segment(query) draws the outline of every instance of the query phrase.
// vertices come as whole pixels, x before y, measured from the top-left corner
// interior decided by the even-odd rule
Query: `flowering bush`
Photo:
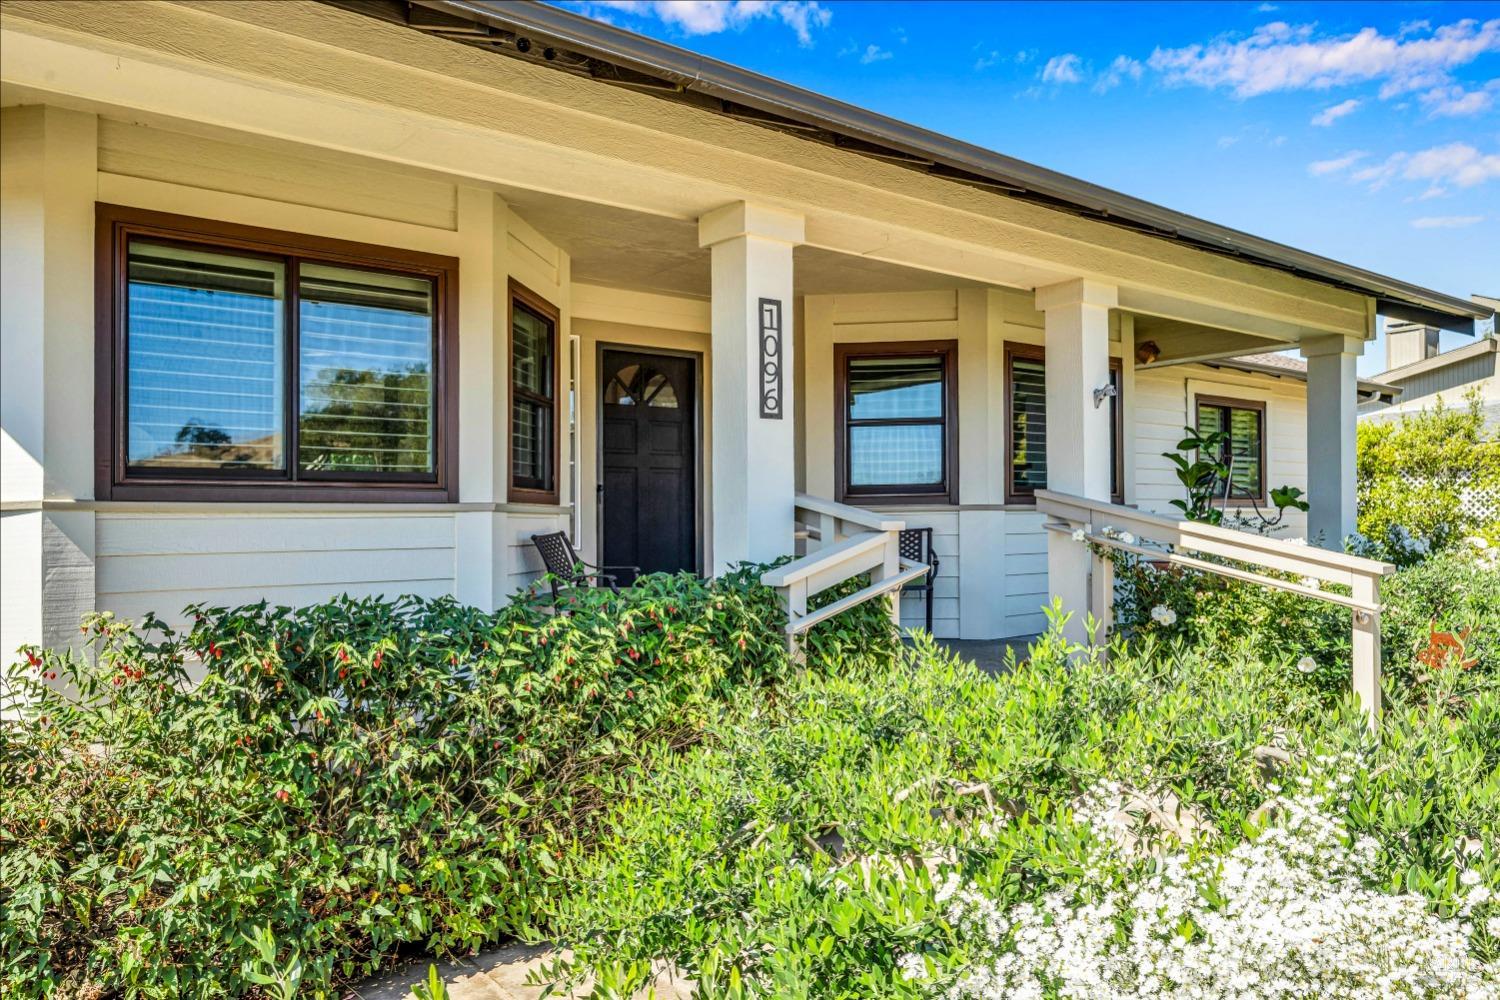
[[[462,954],[505,933],[535,933],[540,889],[557,871],[556,839],[587,842],[593,816],[618,788],[616,776],[643,755],[692,744],[724,698],[784,678],[789,668],[776,598],[751,567],[711,583],[684,576],[647,576],[625,594],[579,592],[567,617],[522,600],[492,615],[446,600],[338,600],[307,608],[198,608],[185,636],[149,618],[138,628],[103,614],[84,621],[87,655],[30,648],[7,679],[22,715],[0,725],[0,899],[0,994],[21,997],[63,992],[160,997],[225,996],[272,984],[311,996],[332,996],[333,984],[373,971],[401,947]],[[809,639],[809,665],[859,649],[874,660],[892,655],[891,628],[880,608],[869,606],[817,629]],[[208,671],[201,683],[187,684],[186,665],[195,659]]]
[[[1181,641],[1221,655],[1242,647],[1253,649],[1259,658],[1295,664],[1300,672],[1313,674],[1326,691],[1337,697],[1349,687],[1350,627],[1347,609],[1291,592],[1273,590],[1254,584],[1112,553],[1116,572],[1115,626],[1121,634],[1136,640]],[[1417,657],[1428,645],[1433,630],[1467,634],[1465,657],[1478,660],[1471,672],[1500,674],[1500,549],[1477,537],[1405,566],[1382,583],[1382,647],[1386,674],[1406,685],[1431,673]],[[1317,580],[1299,581],[1316,588]]]
[[[1469,937],[1500,932],[1500,915],[1485,919],[1481,930],[1468,921],[1490,912],[1491,893],[1474,869],[1461,870],[1458,917],[1444,918],[1420,894],[1378,892],[1380,845],[1369,836],[1353,836],[1342,818],[1359,761],[1353,754],[1319,757],[1316,772],[1297,776],[1295,792],[1273,796],[1262,808],[1271,824],[1224,854],[1183,850],[1143,861],[1125,852],[1097,814],[1078,817],[1096,828],[1084,881],[1002,912],[984,892],[947,885],[938,897],[951,896],[948,919],[983,957],[949,991],[951,999],[1064,997],[1087,999],[1254,997],[1270,1000],[1308,996],[1476,998],[1500,995],[1500,965],[1482,963],[1470,950]]]

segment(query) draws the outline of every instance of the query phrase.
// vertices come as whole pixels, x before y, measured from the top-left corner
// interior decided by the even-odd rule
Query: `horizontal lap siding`
[[[1047,566],[1047,541],[1041,514],[1028,511],[1011,511],[1004,514],[1004,542],[1003,563],[1006,581],[1003,611],[1004,635],[1009,636],[1036,634],[1045,628],[1046,621],[1042,609],[1049,601]]]
[[[273,604],[306,605],[341,595],[394,597],[405,594],[433,597],[454,593],[454,524],[452,514],[399,515],[139,515],[101,514],[97,521],[97,607],[133,619],[150,611],[170,622],[180,622],[187,604],[235,605],[265,600]]]
[[[1185,496],[1174,467],[1163,453],[1174,451],[1191,419],[1188,409],[1189,380],[1199,392],[1266,402],[1268,489],[1286,485],[1307,489],[1305,385],[1301,380],[1250,374],[1201,366],[1182,366],[1136,372],[1133,435],[1136,463],[1134,503],[1146,511],[1177,513],[1170,501]],[[1305,517],[1292,512],[1279,536],[1299,535],[1305,532]]]

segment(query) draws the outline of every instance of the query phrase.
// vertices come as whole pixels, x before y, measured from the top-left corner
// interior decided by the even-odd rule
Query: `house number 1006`
[[[763,297],[759,301],[759,366],[761,387],[760,398],[760,415],[762,419],[783,419],[782,328],[782,302]]]

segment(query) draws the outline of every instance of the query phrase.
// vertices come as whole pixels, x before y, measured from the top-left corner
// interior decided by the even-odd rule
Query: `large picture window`
[[[836,428],[839,499],[869,503],[957,503],[957,454],[955,342],[937,341],[893,344],[836,344],[837,397]]]
[[[449,342],[455,319],[456,262],[449,258],[101,205],[99,211],[98,484],[100,498],[450,500],[455,485],[456,413],[448,397],[455,384],[456,353]]]
[[[558,310],[519,284],[512,281],[510,313],[510,501],[556,504],[559,498],[557,471],[559,459],[559,363]]]
[[[1026,504],[1035,503],[1035,491],[1047,487],[1045,351],[1037,345],[1007,344],[1004,357],[1005,381],[1006,457],[1005,488],[1007,503]],[[1110,486],[1112,502],[1123,503],[1123,478],[1122,361],[1112,357],[1109,362],[1109,380],[1116,393],[1106,400],[1110,415]]]
[[[1264,425],[1265,407],[1263,402],[1198,395],[1195,399],[1197,429],[1201,434],[1227,432],[1221,458],[1230,468],[1230,485],[1227,498],[1229,502],[1265,502],[1265,444]]]

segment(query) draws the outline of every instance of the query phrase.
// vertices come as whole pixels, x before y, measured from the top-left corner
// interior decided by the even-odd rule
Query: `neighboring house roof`
[[[1199,362],[1209,367],[1221,368],[1293,378],[1305,382],[1307,377],[1306,363],[1299,359],[1276,353],[1259,353],[1232,358]],[[1392,403],[1401,395],[1401,388],[1372,380],[1360,379],[1358,383],[1358,394],[1366,399]]]
[[[1452,365],[1461,363],[1488,353],[1500,353],[1500,338],[1489,336],[1476,342],[1380,373],[1380,377],[1383,381],[1396,382]]]
[[[1225,227],[924,129],[716,60],[544,4],[477,0],[323,0],[327,3],[498,53],[637,90],[902,165],[934,175],[1227,256],[1374,297],[1380,314],[1472,334],[1474,321],[1492,316],[1492,308]]]

